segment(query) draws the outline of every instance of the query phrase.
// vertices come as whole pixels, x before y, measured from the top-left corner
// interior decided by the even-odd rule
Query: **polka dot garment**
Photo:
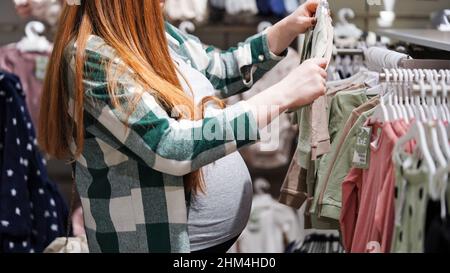
[[[55,185],[49,181],[45,167],[45,161],[38,151],[35,133],[25,102],[25,96],[20,81],[15,75],[6,73],[0,72],[0,129],[0,191],[0,253],[26,253],[41,252],[57,237],[64,236],[68,212],[66,206]]]

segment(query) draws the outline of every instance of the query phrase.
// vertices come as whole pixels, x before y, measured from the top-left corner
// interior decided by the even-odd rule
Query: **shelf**
[[[429,29],[387,29],[385,30],[378,30],[377,33],[379,35],[386,36],[393,39],[408,43],[422,46],[437,49],[446,51],[450,51],[450,32],[442,32],[437,30]]]

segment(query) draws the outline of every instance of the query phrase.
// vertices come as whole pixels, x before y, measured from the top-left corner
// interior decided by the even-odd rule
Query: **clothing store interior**
[[[448,186],[450,170],[450,0],[120,0],[2,0],[0,6],[0,253],[298,253],[450,253],[450,190]]]

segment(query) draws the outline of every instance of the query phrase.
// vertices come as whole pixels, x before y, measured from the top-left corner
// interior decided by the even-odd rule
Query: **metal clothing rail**
[[[364,56],[364,50],[360,48],[335,48],[333,52],[334,55],[349,56],[357,55]]]
[[[450,86],[447,84],[450,77],[450,70],[439,69],[391,69],[379,74],[379,79],[380,83],[391,83],[398,84],[407,83],[411,84],[411,91],[415,94],[420,94],[436,92],[446,92],[446,94],[450,94]],[[399,76],[399,72],[410,72],[408,76],[409,77]],[[443,75],[447,78],[447,83],[442,83]],[[433,70],[431,78],[429,73],[427,76],[427,73],[431,70]],[[394,75],[395,72],[398,75]]]

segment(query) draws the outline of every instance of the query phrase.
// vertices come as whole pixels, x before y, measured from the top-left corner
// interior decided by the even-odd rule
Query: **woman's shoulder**
[[[84,52],[86,59],[90,61],[97,60],[101,61],[118,59],[117,58],[116,50],[107,44],[104,39],[96,35],[90,35],[87,39]],[[72,59],[76,57],[77,51],[78,46],[76,41],[72,39],[66,47],[64,53],[67,59]]]

